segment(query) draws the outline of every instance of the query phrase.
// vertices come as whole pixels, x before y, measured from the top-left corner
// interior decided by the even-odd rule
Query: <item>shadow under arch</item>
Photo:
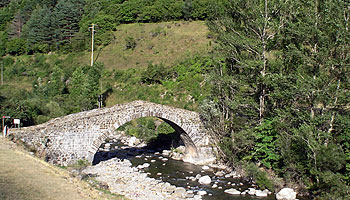
[[[135,119],[141,118],[144,117],[155,117],[162,120],[163,121],[168,124],[175,130],[175,134],[180,138],[185,147],[184,157],[185,159],[190,158],[197,158],[198,156],[198,152],[196,147],[193,141],[183,128],[182,128],[174,122],[170,120],[161,117],[151,116],[143,116],[141,117],[134,117],[130,120],[126,122],[124,123],[126,123]],[[92,156],[92,161],[91,159],[92,164],[96,164],[102,161],[110,159],[109,157],[104,158],[106,159],[101,159],[101,155],[98,154],[102,154],[102,157],[105,157],[104,153],[105,154],[109,152],[102,152],[102,153],[98,151],[101,145],[105,143],[107,139],[112,139],[115,133],[114,131],[113,131],[108,134],[106,133],[102,135],[95,141],[93,146],[97,147],[95,151]],[[140,148],[131,147],[128,149],[132,151],[145,152],[147,148],[148,150],[148,145],[144,148]],[[120,125],[116,126],[113,127],[119,127],[122,125],[118,126]]]

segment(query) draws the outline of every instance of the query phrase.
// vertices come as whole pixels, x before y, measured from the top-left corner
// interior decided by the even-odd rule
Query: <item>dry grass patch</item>
[[[184,58],[198,54],[206,54],[211,48],[209,40],[207,36],[208,31],[207,27],[203,21],[195,21],[193,22],[174,22],[152,23],[143,24],[143,23],[126,24],[120,25],[115,33],[115,39],[111,44],[100,51],[95,52],[97,60],[104,63],[106,68],[110,70],[116,69],[139,68],[144,68],[150,63],[158,64],[163,63],[168,66],[184,60]],[[126,49],[126,38],[131,37],[136,43],[136,47],[133,49]],[[87,65],[89,63],[90,57],[89,51],[79,60],[85,60]]]

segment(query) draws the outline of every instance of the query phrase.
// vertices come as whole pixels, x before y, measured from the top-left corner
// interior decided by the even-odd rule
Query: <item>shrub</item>
[[[256,183],[259,187],[261,189],[267,189],[271,191],[275,190],[274,189],[274,185],[273,181],[268,178],[267,173],[267,172],[261,170],[253,163],[248,163],[246,164],[245,164],[244,168],[248,176],[252,178]]]
[[[135,40],[134,38],[129,36],[130,37],[126,37],[125,40],[125,49],[130,49],[134,50],[135,49],[137,45]]]
[[[15,38],[11,40],[7,43],[7,53],[8,53],[12,55],[21,55],[26,53],[26,41],[23,39],[19,38]]]

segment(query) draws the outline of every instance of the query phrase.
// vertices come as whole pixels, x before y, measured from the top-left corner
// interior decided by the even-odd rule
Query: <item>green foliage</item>
[[[168,123],[164,122],[162,122],[158,127],[157,125],[156,131],[158,135],[161,134],[167,134],[174,133],[175,131]]]
[[[101,71],[102,65],[98,63],[93,66],[89,66],[79,67],[73,72],[71,80],[69,84],[69,88],[68,89],[69,93],[69,97],[72,101],[72,111],[77,112],[91,109],[95,107],[98,101],[97,100],[99,93],[99,80],[101,75]]]
[[[136,40],[132,37],[128,36],[130,37],[126,37],[125,40],[125,49],[130,49],[134,50],[135,49],[137,45]]]
[[[5,55],[6,54],[7,38],[7,33],[3,31],[0,31],[0,55],[1,57]]]
[[[349,198],[349,167],[346,162],[349,157],[348,134],[349,102],[344,99],[348,98],[349,81],[343,78],[349,76],[349,51],[345,50],[349,44],[348,21],[337,12],[349,15],[349,3],[342,1],[314,1],[310,2],[298,1],[259,1],[253,2],[224,0],[212,2],[208,26],[218,43],[217,52],[223,59],[215,62],[208,82],[214,85],[209,96],[202,104],[203,117],[217,140],[220,149],[219,154],[226,160],[231,161],[234,166],[239,165],[242,159],[252,161],[273,170],[288,181],[302,182],[318,196],[324,198]],[[245,169],[256,177],[264,185],[264,178],[248,164]],[[293,10],[296,6],[299,10]]]
[[[146,71],[143,72],[141,78],[142,83],[152,84],[154,83],[159,84],[163,82],[161,81],[171,78],[171,75],[168,69],[163,64],[157,65],[149,64]]]
[[[34,49],[33,47],[34,52],[48,52],[49,48],[49,45],[51,45],[53,41],[51,40],[54,36],[54,29],[53,25],[54,21],[53,16],[49,8],[45,6],[42,8],[37,8],[37,9],[33,11],[33,13],[28,21],[23,28],[23,37],[27,39],[28,43],[31,45],[35,45]]]
[[[265,120],[263,123],[256,127],[256,129],[254,133],[255,137],[255,145],[251,154],[251,158],[252,160],[261,162],[265,167],[271,169],[273,165],[274,167],[272,168],[278,168],[278,166],[280,159],[280,154],[278,151],[278,149],[282,148],[277,145],[278,133],[274,128],[272,124],[273,122],[269,120]]]
[[[53,16],[54,22],[53,21],[55,32],[55,45],[57,49],[69,50],[70,46],[68,45],[73,37],[75,33],[79,31],[79,22],[82,16],[83,12],[82,10],[83,2],[82,0],[71,0],[67,1],[63,0],[59,0],[53,12]]]
[[[254,163],[247,163],[245,166],[245,168],[247,175],[253,178],[258,186],[262,189],[267,189],[271,191],[275,190],[274,189],[274,184],[272,180],[268,178],[267,172],[263,171],[257,167]]]
[[[27,44],[25,40],[20,38],[15,38],[7,42],[7,53],[9,53],[11,55],[21,55],[26,53],[27,49]]]

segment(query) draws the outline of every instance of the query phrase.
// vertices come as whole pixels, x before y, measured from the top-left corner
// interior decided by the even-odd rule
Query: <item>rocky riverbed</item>
[[[139,200],[150,199],[167,199],[171,200],[180,199],[227,200],[251,200],[255,199],[264,200],[270,200],[275,199],[275,195],[267,190],[259,190],[255,184],[248,179],[240,177],[237,173],[225,171],[225,167],[220,165],[202,166],[192,164],[181,161],[183,147],[171,150],[150,149],[143,143],[134,138],[124,136],[112,140],[101,146],[94,159],[95,165],[90,166],[83,170],[81,175],[91,177],[105,186],[113,193],[121,194],[131,199]]]
[[[101,162],[95,166],[91,166],[85,169],[82,173],[89,176],[95,176],[96,180],[100,182],[108,184],[109,188],[111,192],[124,195],[129,198],[135,200],[156,199],[162,200],[168,199],[172,200],[181,199],[201,199],[201,196],[194,194],[194,192],[186,189],[182,187],[177,187],[166,182],[152,178],[148,177],[148,173],[140,172],[138,167],[132,167],[132,163],[128,160],[125,159],[123,160],[116,158],[109,159],[111,160]],[[146,165],[142,168],[150,166]]]

